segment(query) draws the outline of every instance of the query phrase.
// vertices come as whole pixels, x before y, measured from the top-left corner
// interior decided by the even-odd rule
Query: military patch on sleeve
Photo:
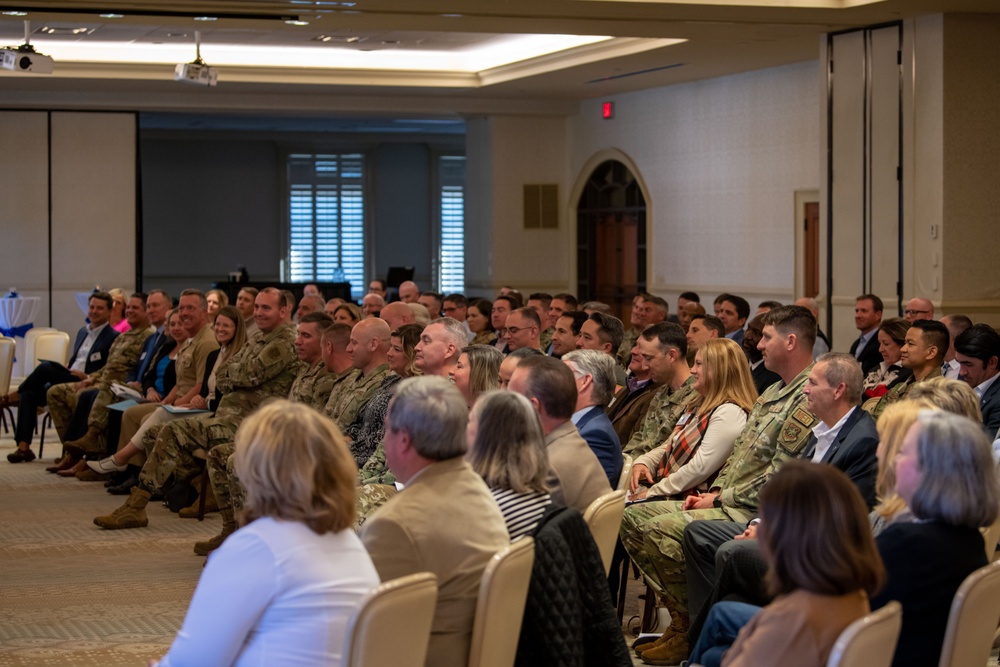
[[[274,360],[281,358],[282,354],[280,349],[276,346],[272,346],[268,348],[268,355],[269,359]]]
[[[812,426],[817,422],[816,418],[802,407],[795,409],[787,419],[780,432],[778,439],[780,445],[785,449],[794,454],[798,454],[808,441]]]
[[[791,418],[807,427],[813,427],[818,419],[804,408],[800,407],[795,410],[791,416]]]

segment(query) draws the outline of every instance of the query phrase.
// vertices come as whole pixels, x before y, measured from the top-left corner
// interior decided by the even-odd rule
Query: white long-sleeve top
[[[319,535],[302,523],[261,518],[232,534],[208,560],[190,605],[182,627],[160,667],[212,666],[322,666],[339,664],[346,641],[347,621],[357,608],[361,598],[379,584],[378,574],[359,538],[351,529]]]
[[[740,407],[732,403],[724,403],[715,409],[710,418],[706,431],[690,460],[677,471],[660,480],[649,489],[646,498],[663,497],[679,494],[696,487],[721,468],[732,453],[735,441],[746,425],[748,415]],[[676,435],[679,431],[675,429],[675,433],[664,444],[637,458],[634,465],[644,464],[654,476],[663,457],[667,455],[673,445]],[[681,419],[698,419],[692,411],[684,415]]]

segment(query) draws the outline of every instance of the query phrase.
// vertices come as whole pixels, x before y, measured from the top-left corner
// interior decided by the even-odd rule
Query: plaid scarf
[[[695,411],[688,411],[681,417],[670,438],[669,453],[661,459],[658,470],[658,478],[661,479],[675,472],[688,462],[696,451],[707,429],[711,416],[714,412],[714,410],[698,418]]]

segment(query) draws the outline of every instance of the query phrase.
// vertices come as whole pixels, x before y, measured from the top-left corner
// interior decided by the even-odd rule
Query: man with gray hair
[[[563,356],[562,360],[574,375],[577,391],[577,402],[571,420],[577,427],[579,433],[599,460],[612,488],[616,488],[623,466],[622,450],[620,440],[604,408],[614,394],[615,388],[615,363],[612,355],[592,350],[575,350]]]
[[[318,312],[323,314],[325,306],[325,301],[322,297],[314,295],[306,295],[299,302],[298,308],[295,314],[295,319],[296,323],[300,322],[307,314]]]
[[[442,377],[448,377],[449,372],[453,370],[457,363],[462,350],[467,344],[464,326],[454,318],[444,317],[435,320],[425,327],[421,335],[420,341],[415,347],[415,366],[422,371],[424,375],[436,375]]]
[[[467,664],[481,574],[494,554],[510,544],[505,521],[488,487],[465,460],[468,413],[464,399],[452,383],[440,377],[415,377],[401,381],[386,413],[384,447],[388,466],[405,489],[391,498],[363,524],[360,536],[383,582],[419,572],[432,572],[437,576],[438,594],[425,664],[430,666]]]

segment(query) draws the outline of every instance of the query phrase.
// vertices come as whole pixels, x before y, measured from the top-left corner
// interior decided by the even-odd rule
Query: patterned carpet
[[[9,464],[5,457],[15,446],[9,437],[0,438],[0,588],[4,602],[0,608],[0,667],[28,665],[35,667],[64,665],[105,667],[144,665],[164,654],[179,629],[205,560],[192,554],[193,543],[216,534],[220,526],[218,514],[209,514],[203,524],[193,519],[180,519],[158,503],[148,508],[149,528],[106,532],[91,523],[94,516],[110,513],[125,497],[107,495],[102,483],[86,483],[44,472],[60,448],[49,438],[45,462]]]

